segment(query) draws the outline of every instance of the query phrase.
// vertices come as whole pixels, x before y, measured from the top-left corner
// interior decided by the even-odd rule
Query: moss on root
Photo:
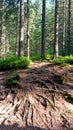
[[[18,73],[17,73],[10,75],[6,80],[5,82],[6,86],[6,87],[13,88],[11,87],[21,88],[21,84],[20,86],[19,80],[20,78]]]

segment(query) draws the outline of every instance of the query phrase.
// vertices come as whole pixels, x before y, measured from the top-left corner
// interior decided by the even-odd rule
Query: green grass
[[[65,57],[60,56],[52,61],[53,64],[56,65],[60,65],[65,66],[66,65],[73,64],[73,56],[71,55],[69,56],[63,56]]]
[[[5,59],[0,59],[0,70],[6,71],[7,70],[17,69],[26,68],[29,66],[30,62],[26,57],[24,57],[12,56],[13,57],[8,57]]]

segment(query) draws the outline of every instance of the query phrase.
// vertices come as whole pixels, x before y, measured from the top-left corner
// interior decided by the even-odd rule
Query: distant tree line
[[[69,55],[73,54],[73,7],[73,0],[35,0],[34,3],[30,0],[24,1],[26,0],[0,0],[0,56],[5,57],[9,54],[20,55],[18,56],[23,56],[23,55],[28,57],[29,60],[30,56],[36,55],[40,55],[43,57],[44,57],[46,53],[52,54],[54,57],[55,58],[61,55],[66,56],[64,55]]]

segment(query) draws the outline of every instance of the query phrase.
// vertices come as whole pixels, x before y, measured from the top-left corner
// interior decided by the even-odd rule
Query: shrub
[[[46,53],[44,58],[42,57],[41,56],[41,55],[32,56],[29,58],[33,61],[39,61],[46,60],[50,60],[54,57],[51,55],[47,54]]]
[[[49,54],[45,54],[45,59],[50,61],[51,60],[53,59],[53,56]]]
[[[12,56],[13,57],[8,57],[5,59],[1,59],[0,62],[0,70],[6,70],[4,71],[14,69],[27,68],[29,66],[30,62],[26,57],[24,57]]]
[[[69,64],[73,64],[73,56],[72,55],[70,56],[63,56],[65,57],[60,56],[52,61],[53,64],[56,65],[62,65],[66,64],[64,65]]]
[[[41,55],[35,55],[37,56],[32,56],[30,57],[31,61],[37,61],[42,60]]]
[[[73,56],[71,54],[70,56],[66,56],[65,58],[65,62],[69,64],[73,64]]]

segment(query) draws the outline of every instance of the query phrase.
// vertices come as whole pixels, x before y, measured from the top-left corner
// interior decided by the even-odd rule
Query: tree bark
[[[19,48],[18,55],[20,56],[24,56],[24,0],[20,0],[20,24],[19,37]]]
[[[1,0],[0,1],[0,45],[2,42],[2,5],[3,1]]]
[[[19,38],[18,40],[19,36],[19,14],[18,3],[17,5],[16,18],[16,37],[15,50],[15,55],[18,55],[18,44],[19,40],[18,42]]]
[[[29,59],[30,54],[29,53],[29,0],[27,0],[27,58]]]
[[[68,0],[68,44],[67,42],[68,55],[70,55],[71,51],[71,0]]]
[[[58,57],[59,53],[58,55],[58,0],[55,0],[55,25],[54,30],[55,28],[54,37],[54,58]]]
[[[66,34],[65,36],[66,32],[65,28],[66,26],[66,24],[65,21],[66,23],[65,19],[66,21],[65,16],[65,10],[66,12],[65,7],[65,3],[66,5],[65,0],[63,0],[63,33],[62,46],[62,55],[65,56],[65,38]]]
[[[41,56],[44,57],[45,55],[45,14],[46,4],[46,0],[43,0],[42,3],[42,35],[41,48]]]

